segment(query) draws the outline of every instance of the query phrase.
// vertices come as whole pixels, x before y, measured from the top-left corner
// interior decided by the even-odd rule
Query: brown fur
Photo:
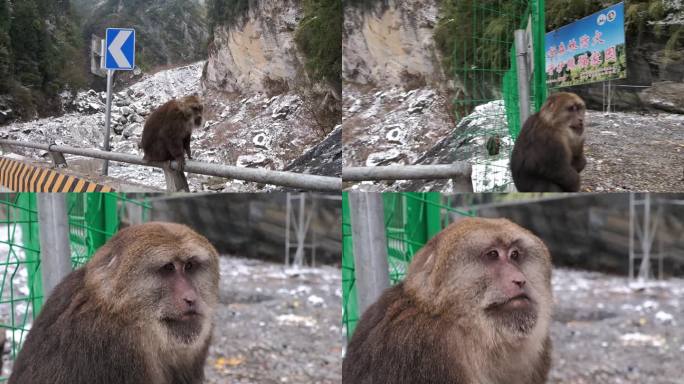
[[[144,160],[151,162],[159,162],[176,160],[181,172],[185,164],[184,152],[187,153],[188,159],[192,159],[190,147],[190,142],[193,128],[200,127],[202,119],[203,106],[198,96],[192,95],[179,100],[172,100],[159,107],[147,118],[139,147],[144,150]]]
[[[548,336],[552,304],[550,255],[542,241],[528,231],[505,219],[488,219],[472,218],[450,225],[427,243],[415,256],[403,282],[387,290],[361,317],[348,348],[343,364],[343,384],[540,384],[545,382],[550,368],[551,342]],[[529,298],[530,306],[518,309],[499,306],[513,288],[522,289]],[[501,251],[502,258],[492,261],[485,257],[492,248]],[[519,251],[521,259],[517,262],[504,258],[513,250]],[[507,280],[508,276],[526,280],[521,288]]]
[[[514,182],[519,192],[576,192],[580,190],[580,173],[587,163],[583,153],[584,138],[583,134],[585,113],[586,109],[583,100],[578,96],[572,93],[561,92],[551,95],[544,104],[539,112],[529,117],[525,123],[515,144],[511,157],[511,169]]]
[[[123,229],[101,248],[86,265],[72,272],[57,286],[41,310],[15,362],[9,384],[200,384],[204,377],[203,370],[211,336],[213,312],[218,300],[218,253],[206,239],[184,225],[152,222]],[[162,269],[171,263],[184,267],[169,274]],[[196,311],[191,315],[178,305],[184,301]],[[182,288],[180,297],[176,295],[178,285]],[[191,306],[187,298],[196,299]]]

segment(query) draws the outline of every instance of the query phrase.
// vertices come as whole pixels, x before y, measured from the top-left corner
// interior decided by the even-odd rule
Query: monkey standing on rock
[[[343,364],[343,384],[541,384],[546,382],[551,360],[551,342],[549,336],[552,299],[550,254],[542,241],[528,231],[505,219],[468,218],[451,225],[432,238],[414,257],[404,281],[386,291],[362,316],[349,345]]]
[[[580,173],[587,163],[583,153],[584,138],[583,133],[586,108],[583,100],[575,94],[563,92],[550,95],[539,112],[529,117],[523,126],[519,136],[515,143],[511,158],[511,167],[512,175],[515,185],[519,192],[576,192],[580,190]]]
[[[198,96],[192,95],[179,100],[172,100],[155,109],[145,122],[141,141],[139,146],[144,152],[144,160],[150,162],[160,162],[174,160],[178,163],[179,171],[183,171],[185,164],[184,152],[187,153],[188,159],[192,159],[190,147],[190,142],[193,128],[201,127],[203,106]]]
[[[203,370],[212,331],[212,315],[218,300],[218,254],[212,245],[203,237],[184,225],[152,222],[123,229],[98,250],[88,263],[71,273],[53,290],[32,327],[16,360],[9,384],[200,384],[204,377]]]

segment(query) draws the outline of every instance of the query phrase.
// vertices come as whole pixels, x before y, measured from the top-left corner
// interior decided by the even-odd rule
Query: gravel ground
[[[220,306],[215,318],[216,324],[212,346],[205,370],[208,384],[265,384],[286,383],[329,384],[341,382],[342,331],[341,326],[341,273],[338,268],[328,267],[297,269],[255,260],[221,257],[221,283]]]
[[[672,114],[656,114],[644,115],[622,112],[606,114],[589,110],[587,118],[588,125],[585,130],[586,140],[585,152],[587,159],[586,169],[582,173],[582,191],[626,191],[675,192],[684,190],[684,116]]]
[[[559,269],[554,271],[553,283],[556,305],[552,333],[554,347],[553,362],[549,383],[578,384],[684,384],[684,378],[681,372],[684,360],[684,279],[671,279],[648,285],[630,285],[627,279],[598,273]]]

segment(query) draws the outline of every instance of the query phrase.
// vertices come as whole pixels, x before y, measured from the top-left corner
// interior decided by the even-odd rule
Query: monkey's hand
[[[580,172],[585,168],[586,164],[586,158],[582,155],[578,156],[576,156],[572,161],[572,167],[578,172]]]

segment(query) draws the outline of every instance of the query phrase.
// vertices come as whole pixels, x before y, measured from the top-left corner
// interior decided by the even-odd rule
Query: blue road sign
[[[135,30],[124,28],[107,28],[106,35],[105,69],[112,70],[130,70],[134,69],[135,51]]]

